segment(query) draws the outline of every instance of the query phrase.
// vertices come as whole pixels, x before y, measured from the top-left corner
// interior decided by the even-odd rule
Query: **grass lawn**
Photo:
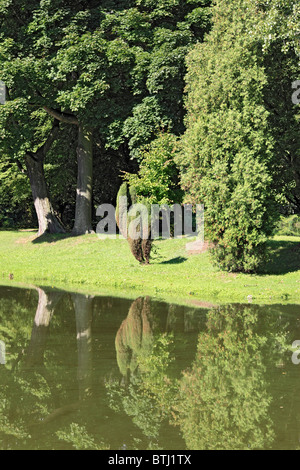
[[[131,254],[126,240],[101,240],[95,235],[88,235],[81,237],[51,236],[47,235],[37,239],[34,231],[0,231],[0,284],[49,286],[82,292],[110,294],[133,298],[143,295],[148,295],[158,298],[181,303],[190,302],[198,303],[203,302],[217,303],[246,302],[249,295],[254,303],[291,303],[300,304],[300,238],[292,237],[276,237],[268,242],[272,261],[263,269],[267,274],[255,275],[235,274],[222,272],[211,265],[208,253],[188,256],[185,251],[186,240],[163,240],[155,242],[155,248],[151,265],[140,267]],[[14,280],[9,280],[12,273]]]

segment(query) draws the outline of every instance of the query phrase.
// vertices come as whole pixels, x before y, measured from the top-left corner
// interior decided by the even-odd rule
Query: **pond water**
[[[293,364],[291,346],[295,340],[300,340],[300,308],[296,305],[257,306],[250,304],[206,308],[199,306],[181,306],[155,301],[147,297],[134,300],[108,297],[94,297],[41,288],[29,290],[5,287],[0,288],[0,449],[124,449],[133,450],[254,449],[300,449],[300,365]]]

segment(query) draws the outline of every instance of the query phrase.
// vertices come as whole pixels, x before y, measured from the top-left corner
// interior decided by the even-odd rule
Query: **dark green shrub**
[[[259,14],[255,5],[249,0],[235,0],[228,2],[221,0],[213,7],[214,29],[207,37],[205,43],[197,45],[188,57],[187,89],[188,93],[187,104],[188,113],[186,121],[187,130],[182,140],[182,150],[176,161],[180,165],[182,186],[186,193],[185,202],[196,204],[204,203],[205,209],[205,237],[217,245],[212,254],[215,263],[222,269],[233,271],[254,272],[265,262],[266,242],[274,228],[278,211],[276,191],[274,181],[274,170],[276,166],[274,155],[274,143],[269,122],[269,113],[264,100],[264,89],[267,84],[261,53],[261,46],[250,32],[255,25]]]

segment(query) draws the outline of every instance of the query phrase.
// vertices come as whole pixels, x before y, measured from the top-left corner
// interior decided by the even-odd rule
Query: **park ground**
[[[126,240],[112,239],[100,240],[97,235],[87,235],[80,237],[53,236],[49,234],[37,239],[34,231],[0,231],[0,285],[44,286],[91,294],[106,294],[134,298],[144,294],[168,301],[199,305],[206,303],[219,304],[251,301],[260,304],[294,303],[300,305],[300,237],[278,236],[269,241],[270,260],[261,273],[256,275],[229,273],[223,272],[212,266],[209,253],[190,255],[185,252],[186,239],[159,240],[155,242],[151,264],[146,266],[139,265],[131,254]]]

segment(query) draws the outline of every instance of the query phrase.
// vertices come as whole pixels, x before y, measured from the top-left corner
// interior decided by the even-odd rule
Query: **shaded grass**
[[[186,240],[164,240],[155,242],[155,247],[152,263],[148,266],[142,266],[137,263],[131,254],[126,240],[101,240],[95,235],[88,235],[81,237],[67,237],[63,235],[49,235],[36,239],[35,232],[12,231],[2,231],[0,235],[0,284],[21,283],[59,287],[82,292],[115,294],[135,298],[141,295],[149,295],[161,299],[182,302],[198,300],[215,303],[247,302],[248,296],[252,296],[253,303],[300,303],[300,267],[299,250],[300,238],[292,237],[274,237],[269,246],[272,259],[264,269],[265,273],[258,275],[234,274],[222,272],[210,264],[209,253],[188,256],[185,250]],[[13,274],[13,282],[8,278]]]
[[[285,236],[269,241],[269,250],[270,260],[264,269],[265,273],[270,274],[275,274],[280,275],[289,273],[300,269],[300,241],[291,240],[292,237],[283,237]]]

